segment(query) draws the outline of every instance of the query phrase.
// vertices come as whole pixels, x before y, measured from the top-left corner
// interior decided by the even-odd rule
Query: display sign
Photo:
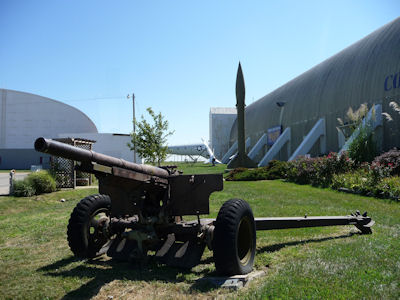
[[[282,131],[282,127],[281,126],[277,126],[275,127],[269,128],[267,131],[267,144],[268,146],[272,146],[276,141],[279,137]]]

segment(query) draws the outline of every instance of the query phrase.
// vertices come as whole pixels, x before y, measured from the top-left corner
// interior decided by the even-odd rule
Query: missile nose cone
[[[237,74],[236,83],[236,92],[237,104],[242,103],[243,103],[244,106],[245,96],[245,86],[243,74],[242,69],[240,62],[239,62]]]
[[[236,91],[237,105],[236,103],[237,111],[237,115],[238,145],[238,150],[237,154],[229,163],[227,167],[229,168],[244,167],[248,167],[253,168],[257,166],[251,159],[247,156],[245,146],[245,87],[243,74],[240,62],[239,63],[237,74],[236,85]]]

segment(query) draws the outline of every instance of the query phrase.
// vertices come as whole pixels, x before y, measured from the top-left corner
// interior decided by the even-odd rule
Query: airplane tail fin
[[[214,164],[216,163],[221,164],[222,162],[218,160],[215,156],[213,152],[206,141],[202,137],[202,141],[205,146],[208,153],[210,157],[209,161],[204,162],[207,163],[214,163]]]

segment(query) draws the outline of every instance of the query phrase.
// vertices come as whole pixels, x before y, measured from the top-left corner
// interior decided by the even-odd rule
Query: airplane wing
[[[175,146],[168,146],[168,152],[171,154],[181,155],[196,156],[201,156],[207,159],[206,163],[218,163],[222,163],[218,160],[217,160],[213,152],[209,146],[205,141],[206,140],[202,139],[202,143],[196,144],[179,145]]]

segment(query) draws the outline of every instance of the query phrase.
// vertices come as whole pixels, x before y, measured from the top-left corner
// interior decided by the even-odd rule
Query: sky
[[[165,117],[174,133],[169,139],[169,145],[196,143],[209,138],[209,107],[234,107],[236,103],[235,94],[235,84],[238,61],[242,64],[246,87],[246,105],[250,104],[399,16],[400,0],[292,1],[223,1],[174,1],[122,1],[0,0],[0,88],[23,91],[51,98],[73,106],[85,113],[95,124],[100,133],[130,133],[132,129],[132,102],[126,95],[135,93],[137,118],[143,115],[147,118],[146,108],[151,107]]]

